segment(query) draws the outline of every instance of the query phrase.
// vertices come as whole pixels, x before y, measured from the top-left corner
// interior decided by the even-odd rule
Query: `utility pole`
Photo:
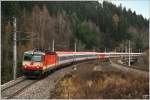
[[[140,50],[139,48],[139,52],[140,54]]]
[[[127,45],[125,48],[125,52],[126,54],[128,50],[127,49]]]
[[[130,53],[131,57],[130,55],[130,61],[132,61],[132,57],[133,59],[132,54],[132,48],[131,48],[130,47],[130,51],[131,55]],[[131,46],[132,47],[132,44]]]
[[[127,47],[126,45],[125,47],[125,53],[127,53],[128,52]],[[127,59],[127,55],[125,55],[125,62]]]
[[[130,39],[129,42],[129,57],[128,66],[130,66]]]
[[[55,40],[53,38],[52,48],[52,52],[56,51],[55,50],[54,45],[55,47]]]
[[[95,52],[95,47],[93,47],[93,52]]]
[[[16,19],[17,18],[13,17],[13,79],[16,80],[16,72],[17,58],[17,54],[16,41],[17,43],[16,36]]]
[[[76,41],[74,45],[75,47],[74,48],[74,52],[76,52]]]
[[[105,53],[107,51],[105,47]]]
[[[104,0],[100,0],[100,2],[102,3],[102,7],[103,9],[103,4]]]

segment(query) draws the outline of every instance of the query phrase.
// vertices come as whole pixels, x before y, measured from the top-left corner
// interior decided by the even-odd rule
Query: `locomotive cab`
[[[29,52],[25,52],[23,58],[23,64],[22,71],[24,75],[29,76],[33,76],[31,75],[36,76],[37,76],[42,74],[43,66],[43,62],[45,53],[41,52],[27,51]]]

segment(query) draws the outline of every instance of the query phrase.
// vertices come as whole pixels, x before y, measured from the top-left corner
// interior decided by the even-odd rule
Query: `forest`
[[[16,17],[17,21],[17,64],[18,68],[21,67],[23,52],[35,48],[42,48],[52,50],[52,41],[55,40],[55,51],[74,51],[74,44],[76,43],[77,47],[77,51],[91,51],[104,52],[104,50],[108,51],[112,51],[116,49],[121,47],[124,52],[124,47],[128,47],[128,40],[131,40],[132,52],[139,52],[139,49],[143,50],[148,47],[149,43],[149,19],[144,18],[142,15],[138,15],[135,11],[131,11],[131,9],[127,9],[120,4],[120,6],[117,6],[109,2],[103,2],[103,7],[102,4],[96,1],[58,1],[25,1],[2,1],[1,4],[1,50],[2,52],[1,59],[2,57],[1,76],[2,83],[11,80],[13,76],[13,71],[12,73],[13,67],[13,48],[13,21],[12,17]]]

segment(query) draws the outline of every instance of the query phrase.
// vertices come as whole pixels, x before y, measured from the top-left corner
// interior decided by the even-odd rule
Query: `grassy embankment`
[[[148,79],[143,78],[141,77],[137,77],[129,73],[123,74],[119,72],[106,72],[98,71],[94,71],[86,77],[88,77],[89,78],[84,78],[78,73],[74,73],[66,75],[62,80],[58,82],[55,89],[52,94],[51,98],[66,98],[64,99],[71,98],[73,99],[78,98],[82,99],[95,98],[125,98],[123,99],[130,98],[143,98],[143,95],[149,94],[149,86]]]

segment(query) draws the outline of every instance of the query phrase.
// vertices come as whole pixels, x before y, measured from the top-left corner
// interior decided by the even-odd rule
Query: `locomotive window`
[[[42,56],[40,55],[33,55],[32,57],[32,61],[40,62],[42,60]]]
[[[24,61],[31,61],[32,55],[30,54],[25,54],[24,57]]]
[[[24,54],[24,61],[35,61],[40,62],[42,59],[42,55],[38,55],[28,54]]]

